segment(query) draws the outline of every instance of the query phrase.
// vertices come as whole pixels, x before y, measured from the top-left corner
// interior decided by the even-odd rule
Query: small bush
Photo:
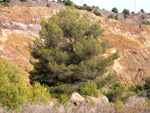
[[[92,7],[88,6],[84,8],[88,11],[92,11],[94,9]]]
[[[133,11],[130,13],[135,14],[135,12]]]
[[[137,84],[135,90],[136,93],[140,93],[143,89],[143,86],[139,84]]]
[[[88,6],[85,4],[82,6],[75,5],[75,8],[80,10],[84,10],[91,11],[93,10],[93,7],[89,6]]]
[[[118,101],[115,103],[116,107],[121,108],[123,106],[123,102],[122,101]]]
[[[128,9],[124,9],[122,13],[123,13],[125,18],[126,18],[130,15],[130,11]]]
[[[11,0],[3,0],[3,2],[5,2],[9,3]]]
[[[142,8],[140,11],[141,12],[145,12]]]
[[[101,13],[96,9],[95,8],[93,13],[97,16],[101,16]]]
[[[121,102],[126,103],[128,101],[130,96],[132,96],[132,95],[129,91],[125,91],[123,94],[123,95],[120,96],[119,99]]]
[[[61,0],[57,0],[57,2],[64,2]]]
[[[40,83],[36,82],[34,84],[29,86],[29,89],[30,93],[28,93],[29,98],[29,102],[30,101],[33,103],[47,103],[51,100],[51,96],[48,90],[47,91],[47,87],[46,89],[43,84],[43,87]]]
[[[97,85],[98,89],[102,88],[106,86],[109,86],[116,82],[118,78],[117,77],[117,73],[115,72],[111,73],[109,73],[107,77],[101,77],[97,78],[95,82]]]
[[[146,84],[145,82],[144,89],[146,90],[147,96],[150,100],[150,77],[147,77],[145,80]]]
[[[48,2],[46,6],[49,7],[50,7],[50,4]]]
[[[83,4],[83,6],[87,6],[87,4]]]
[[[112,10],[112,12],[117,13],[118,13],[118,10],[115,6]]]
[[[21,106],[27,102],[30,103],[30,102],[35,103],[46,103],[50,101],[51,99],[51,97],[49,93],[45,87],[40,85],[40,83],[36,83],[32,85],[34,86],[29,85],[29,86],[30,87],[26,86],[23,75],[20,74],[18,69],[15,67],[11,67],[10,64],[4,61],[0,60],[0,105],[7,109],[17,109]]]
[[[4,6],[9,7],[10,5],[9,6],[8,2],[2,2],[1,5]]]
[[[67,105],[69,103],[70,95],[66,93],[65,93],[61,95],[60,95],[59,99],[58,99],[60,104]]]
[[[100,92],[97,88],[97,87],[96,83],[92,82],[93,81],[90,81],[86,82],[84,86],[82,86],[80,90],[80,94],[84,96],[84,97],[89,96],[93,96],[98,97],[98,96]]]
[[[134,92],[135,90],[135,84],[134,86],[133,84],[129,86],[128,89],[130,91]]]
[[[4,61],[0,60],[0,103],[4,108],[9,109],[16,109],[20,107],[20,105],[23,105],[27,100],[27,95],[26,95],[28,91],[26,86],[25,83],[23,76],[19,73],[19,71],[16,67],[12,68],[9,63],[8,63]]]
[[[73,4],[74,3],[69,0],[65,0],[63,1],[66,6],[72,6]]]
[[[22,2],[26,2],[28,0],[19,0]]]
[[[72,85],[66,84],[62,84],[64,85],[54,86],[49,88],[50,92],[51,92],[51,96],[54,97],[58,98],[62,95],[68,93],[66,94],[70,94],[76,91],[76,88]]]
[[[100,9],[99,8],[98,6],[93,6],[95,5],[91,6],[96,9]]]
[[[118,15],[116,15],[115,18],[117,21],[119,19]]]
[[[112,14],[109,16],[107,17],[110,18],[115,19],[115,18],[114,14]]]
[[[142,23],[142,24],[149,25],[150,25],[150,22],[149,21],[145,21],[143,22]]]
[[[122,95],[125,90],[125,88],[124,84],[123,84],[120,82],[116,82],[111,86],[110,90],[111,89],[108,93],[106,93],[107,98],[108,96],[109,101],[115,102],[119,100],[119,99]]]

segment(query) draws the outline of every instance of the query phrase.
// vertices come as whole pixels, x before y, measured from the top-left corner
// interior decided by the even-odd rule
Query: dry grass
[[[63,105],[57,106],[53,106],[52,104],[46,105],[39,104],[37,105],[24,105],[24,109],[19,111],[17,111],[18,113],[22,112],[20,113],[149,113],[150,111],[150,104],[141,102],[137,103],[137,104],[127,107],[124,105],[118,105],[111,103],[106,106],[86,105],[87,106],[75,107],[74,106],[64,107]],[[8,112],[4,111],[1,107],[0,109],[0,113],[6,112],[7,113],[15,113],[17,112],[15,111],[6,111]]]

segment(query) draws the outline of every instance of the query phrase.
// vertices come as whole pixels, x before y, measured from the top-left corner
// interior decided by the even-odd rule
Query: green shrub
[[[145,79],[145,83],[144,88],[146,90],[147,96],[150,100],[150,77],[148,77]]]
[[[94,9],[90,6],[86,6],[85,9],[88,11],[92,11]]]
[[[73,4],[73,2],[69,0],[65,0],[63,1],[66,6],[72,6]]]
[[[118,20],[119,19],[118,15],[115,15],[115,19]]]
[[[76,10],[77,9],[80,9],[80,6],[79,5],[75,5]]]
[[[4,6],[9,7],[10,5],[9,6],[8,2],[2,2],[1,5]]]
[[[120,82],[115,82],[111,87],[109,92],[106,93],[107,98],[108,96],[109,101],[115,102],[119,100],[119,99],[122,95],[125,90],[125,88],[124,84],[123,84]]]
[[[45,86],[41,86],[40,83],[34,83],[33,86],[29,85],[30,86],[26,86],[23,75],[20,74],[18,69],[15,67],[11,67],[10,64],[4,61],[0,60],[0,105],[7,109],[17,109],[25,103],[27,102],[30,103],[30,102],[35,103],[46,103],[50,101],[51,99],[51,97],[49,93],[46,88],[43,87]]]
[[[34,84],[29,86],[29,89],[30,93],[28,93],[29,98],[28,96],[28,98],[30,102],[35,103],[49,103],[47,102],[51,101],[51,96],[48,90],[47,91],[47,87],[46,89],[43,84],[43,87],[40,83],[36,82]]]
[[[75,8],[80,10],[84,10],[91,11],[93,10],[93,7],[89,6],[88,6],[85,4],[82,6],[75,5]]]
[[[85,83],[84,86],[82,86],[80,90],[80,94],[84,96],[84,97],[89,96],[91,96],[98,97],[98,96],[100,92],[97,88],[97,87],[96,83],[92,82],[93,81],[89,81]]]
[[[85,10],[85,6],[78,6],[77,9],[81,10]]]
[[[30,50],[32,55],[36,60],[38,62],[30,62],[34,65],[34,69],[30,73],[30,80],[31,84],[37,81],[50,87],[50,93],[60,94],[66,92],[70,93],[70,92],[74,91],[74,86],[78,87],[81,82],[85,82],[89,80],[94,80],[98,77],[100,77],[107,72],[107,68],[112,65],[114,60],[119,58],[119,50],[109,56],[101,58],[97,58],[97,56],[103,56],[106,52],[106,51],[110,46],[107,40],[99,42],[99,37],[103,31],[100,27],[100,21],[94,21],[89,18],[87,14],[81,15],[79,11],[78,11],[72,7],[68,7],[61,10],[50,18],[48,19],[43,19],[41,23],[40,38],[36,39],[30,46]],[[41,38],[45,40],[41,42]],[[73,90],[69,88],[71,86]],[[64,87],[61,89],[62,86],[66,86]]]
[[[23,105],[27,100],[27,95],[26,95],[28,92],[27,85],[26,87],[25,82],[23,77],[19,72],[19,71],[16,67],[12,68],[9,63],[8,63],[4,61],[0,60],[0,104],[5,108],[11,109],[15,109],[20,107],[20,105]]]
[[[149,25],[150,25],[150,22],[149,21],[145,21],[143,22],[142,23],[142,24]]]
[[[126,18],[130,15],[130,11],[128,9],[124,9],[122,13],[123,13],[125,18]]]
[[[64,2],[61,0],[57,0],[57,2]]]
[[[145,12],[142,8],[140,11],[141,12]]]
[[[3,0],[3,2],[5,2],[9,3],[11,0]]]
[[[128,89],[130,91],[134,92],[136,87],[135,88],[135,84],[134,86],[133,84],[129,86]]]
[[[112,10],[112,12],[117,13],[118,13],[118,10],[115,6]]]
[[[97,6],[93,6],[95,5],[91,6],[95,9],[99,9],[99,7]]]
[[[131,92],[127,91],[124,91],[123,95],[120,96],[119,99],[121,102],[126,103],[129,99],[130,96],[132,96]]]
[[[58,86],[53,86],[48,89],[50,90],[52,97],[54,97],[59,98],[60,96],[67,93],[68,94],[70,94],[76,91],[78,89],[72,85],[68,84],[63,84]]]
[[[137,84],[135,90],[136,93],[140,93],[143,89],[143,86],[139,84]]]
[[[107,17],[110,18],[115,19],[115,18],[114,14],[112,14],[109,16]]]
[[[119,100],[117,101],[116,102],[114,107],[118,112],[123,106],[123,102]]]
[[[83,6],[87,6],[87,4],[83,4]]]
[[[89,6],[75,6],[76,9],[83,10],[92,11],[93,9],[93,7]]]
[[[135,12],[133,11],[130,13],[135,14]]]
[[[118,15],[113,16],[115,15],[113,14],[112,14],[109,16],[107,17],[110,18],[117,20],[119,19]]]
[[[50,4],[48,2],[46,6],[49,7],[50,7]]]
[[[22,2],[26,2],[28,0],[19,0]]]
[[[68,105],[67,104],[69,103],[70,95],[66,93],[65,93],[61,95],[60,96],[58,99],[60,104]]]
[[[96,9],[95,8],[93,13],[97,16],[101,16],[101,13]]]
[[[116,82],[118,80],[117,73],[115,72],[111,73],[109,73],[107,77],[98,77],[95,82],[97,85],[98,89],[102,88],[106,86],[109,86]]]

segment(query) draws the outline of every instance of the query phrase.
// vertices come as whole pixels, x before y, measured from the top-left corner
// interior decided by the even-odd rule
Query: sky
[[[86,3],[88,5],[93,6],[91,5],[99,6],[100,9],[103,9],[111,11],[113,7],[115,7],[120,11],[118,12],[122,12],[124,8],[129,9],[131,13],[133,10],[135,13],[135,0],[83,0],[83,3]],[[137,0],[137,12],[141,10],[142,9],[144,9],[145,12],[150,13],[150,0]],[[78,5],[82,5],[82,0],[70,0],[72,1],[76,4]]]

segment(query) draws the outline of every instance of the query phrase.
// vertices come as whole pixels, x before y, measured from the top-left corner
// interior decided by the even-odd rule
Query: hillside
[[[98,17],[93,14],[94,13],[89,13],[89,14],[91,18],[100,19],[102,24],[102,27],[106,30],[100,38],[102,39],[106,39],[107,38],[111,43],[112,41],[112,49],[111,47],[112,52],[119,49],[120,50],[121,58],[116,61],[115,62],[113,68],[114,69],[119,73],[119,77],[121,81],[127,85],[141,83],[143,83],[145,77],[149,76],[150,64],[149,55],[150,57],[150,26],[138,24],[133,24],[133,19],[138,21],[139,23],[140,18],[136,14],[133,18],[133,16],[128,19],[122,19],[118,21],[117,20],[109,19],[106,17]],[[1,58],[11,62],[14,64],[18,65],[20,67],[20,71],[24,74],[26,78],[26,80],[27,84],[29,80],[28,78],[29,74],[26,72],[33,68],[31,64],[29,63],[29,59],[32,58],[29,51],[28,46],[28,42],[32,42],[32,41],[35,37],[39,37],[38,33],[41,27],[40,26],[41,19],[44,17],[47,18],[59,11],[59,8],[54,7],[56,8],[38,7],[37,6],[31,7],[24,7],[19,6],[7,7],[2,7],[1,5],[0,10],[0,56]],[[82,11],[83,13],[86,11]]]

